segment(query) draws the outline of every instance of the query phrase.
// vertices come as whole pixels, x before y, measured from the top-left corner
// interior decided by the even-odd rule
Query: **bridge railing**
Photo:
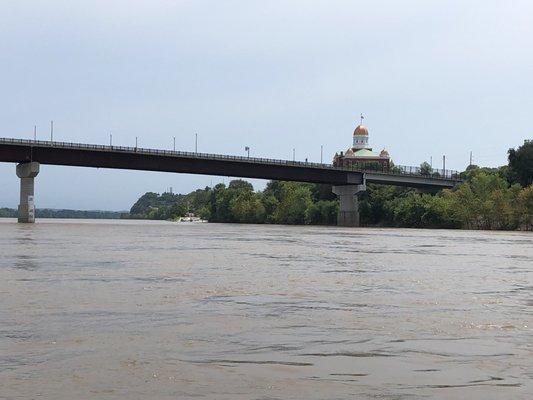
[[[377,167],[375,163],[362,163],[350,166],[336,166],[332,164],[328,164],[303,161],[294,161],[278,159],[251,157],[195,152],[153,149],[134,147],[107,145],[87,144],[68,142],[19,139],[9,138],[0,138],[0,144],[18,144],[43,147],[56,147],[72,149],[106,151],[133,153],[182,157],[207,159],[212,160],[227,160],[250,163],[273,164],[291,166],[359,172],[368,172],[391,175],[401,175],[424,176],[434,179],[453,180],[460,180],[460,176],[458,171],[443,169],[436,169],[428,170],[413,166],[389,165],[384,165]]]

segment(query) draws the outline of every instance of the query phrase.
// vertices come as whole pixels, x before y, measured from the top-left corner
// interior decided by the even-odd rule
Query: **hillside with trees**
[[[388,226],[392,227],[533,230],[533,142],[527,140],[523,145],[508,152],[509,164],[498,168],[484,168],[473,165],[468,167],[461,175],[464,181],[455,188],[442,190],[435,194],[420,193],[414,189],[369,184],[366,191],[359,196],[360,217],[362,226]],[[242,180],[232,180],[229,185],[219,184],[212,188],[200,189],[185,195],[166,193],[159,195],[150,191],[144,195],[131,207],[130,218],[165,219],[176,219],[188,212],[192,212],[202,218],[212,222],[295,224],[335,225],[338,208],[338,202],[329,185],[273,181],[269,182],[263,191],[255,191],[250,183]],[[427,162],[420,166],[428,175],[434,173]]]

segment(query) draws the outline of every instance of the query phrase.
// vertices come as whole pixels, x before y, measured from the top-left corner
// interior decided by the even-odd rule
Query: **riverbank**
[[[44,218],[89,219],[119,219],[124,217],[124,215],[129,213],[125,211],[121,212],[98,210],[81,210],[59,209],[50,209],[46,208],[42,209],[37,208],[36,211],[36,218]],[[0,218],[17,218],[18,214],[17,209],[9,208],[3,207],[5,208],[0,208]]]
[[[367,184],[367,190],[359,196],[359,207],[361,226],[420,228],[440,228],[486,230],[533,230],[533,185],[523,187],[518,183],[510,183],[504,178],[502,169],[491,169],[471,167],[464,174],[464,182],[452,190],[443,190],[435,194],[424,194],[408,188]],[[151,192],[144,194],[130,209],[130,218],[161,220],[176,219],[190,212],[205,220],[217,222],[293,225],[336,225],[338,202],[329,185],[271,181],[263,191],[255,191],[250,183],[240,180],[233,180],[229,185],[219,184],[213,188],[207,187],[184,195],[168,193],[159,194]]]

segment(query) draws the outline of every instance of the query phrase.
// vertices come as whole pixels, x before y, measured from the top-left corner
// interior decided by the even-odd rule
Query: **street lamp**
[[[247,156],[249,159],[250,155],[250,147],[248,146],[245,147],[245,152],[247,152]]]

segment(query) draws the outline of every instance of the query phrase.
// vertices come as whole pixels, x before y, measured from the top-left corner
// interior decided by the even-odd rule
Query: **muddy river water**
[[[217,224],[198,224],[140,221],[39,220],[36,225],[21,225],[9,219],[0,220],[0,399],[354,399],[533,399],[533,234],[522,232],[489,232],[442,230],[365,229]]]

